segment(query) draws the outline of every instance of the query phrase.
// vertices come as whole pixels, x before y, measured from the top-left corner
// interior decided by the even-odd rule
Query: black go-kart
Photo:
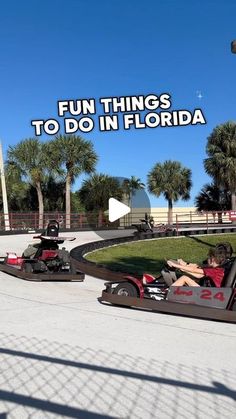
[[[175,228],[170,226],[163,223],[157,224],[155,225],[153,219],[149,217],[145,216],[145,218],[139,219],[140,223],[133,223],[131,226],[136,228],[136,231],[134,233],[135,236],[139,236],[151,233],[162,233],[175,232]]]

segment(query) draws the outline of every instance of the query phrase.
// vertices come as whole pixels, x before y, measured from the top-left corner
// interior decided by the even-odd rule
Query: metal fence
[[[69,221],[70,229],[81,229],[115,228],[120,227],[127,228],[138,222],[145,217],[145,209],[138,211],[137,209],[126,216],[111,224],[108,220],[108,216],[92,212],[70,213],[67,218],[65,212],[53,211],[55,212],[45,212],[43,218],[43,228],[45,228],[49,220],[54,219],[58,220],[61,229],[65,229]],[[222,224],[224,225],[231,224],[236,218],[236,214],[234,211],[220,212],[195,212],[191,211],[186,213],[173,211],[173,224],[177,230],[185,226],[189,227],[205,225],[205,227]],[[38,212],[10,212],[7,216],[0,212],[0,230],[2,231],[6,229],[6,221],[9,226],[8,230],[37,230],[39,227],[39,216]],[[150,211],[154,222],[154,226],[167,225],[168,223],[168,213],[167,212]]]
[[[47,226],[49,220],[54,219],[58,221],[61,229],[66,229],[66,225],[70,224],[70,229],[93,229],[111,227],[115,228],[119,226],[119,221],[112,223],[108,223],[108,218],[104,214],[102,217],[96,213],[89,212],[85,213],[72,213],[67,216],[64,212],[54,211],[56,212],[45,212],[43,216],[43,229]],[[2,231],[6,229],[10,230],[35,230],[39,229],[39,216],[38,212],[11,212],[7,215],[0,212],[0,230]],[[6,224],[10,227],[6,228]]]

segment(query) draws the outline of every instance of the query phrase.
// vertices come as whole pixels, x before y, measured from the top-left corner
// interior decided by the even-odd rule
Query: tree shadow
[[[158,275],[164,267],[166,265],[165,260],[159,258],[155,259],[141,256],[121,256],[123,257],[118,257],[114,260],[107,261],[103,264],[98,263],[98,266],[104,267],[109,269],[113,271],[117,271],[126,273],[128,272],[131,274],[139,276],[146,272],[152,273],[154,275]]]
[[[205,246],[213,248],[215,247],[215,244],[212,244],[201,239],[195,236],[189,236],[189,235],[185,237],[188,239],[190,239],[196,242],[204,245]]]

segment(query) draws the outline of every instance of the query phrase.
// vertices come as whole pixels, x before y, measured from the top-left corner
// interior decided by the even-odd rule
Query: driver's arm
[[[203,269],[194,264],[190,264],[184,265],[180,264],[177,262],[170,260],[168,260],[167,263],[170,267],[173,267],[178,269],[184,272],[189,273],[199,278],[200,278],[205,275]]]

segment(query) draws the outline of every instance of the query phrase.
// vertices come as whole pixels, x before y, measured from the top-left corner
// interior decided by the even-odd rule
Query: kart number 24
[[[201,299],[211,300],[214,299],[218,299],[219,301],[223,301],[225,300],[223,292],[215,292],[217,293],[211,292],[213,291],[209,289],[205,289],[201,291],[200,296]]]

